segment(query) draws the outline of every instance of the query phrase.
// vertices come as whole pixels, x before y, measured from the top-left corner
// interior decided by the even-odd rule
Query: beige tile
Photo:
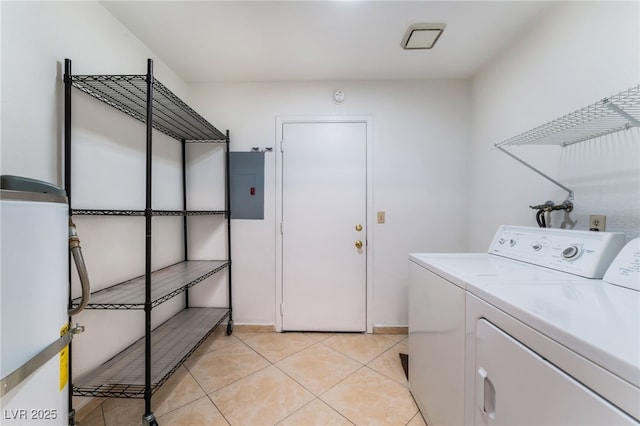
[[[317,332],[305,332],[304,334],[309,337],[317,341],[322,341],[326,339],[335,335],[335,333]]]
[[[190,403],[206,395],[203,390],[193,377],[189,373],[183,365],[173,374],[153,396],[152,401],[153,412],[157,416],[161,415]]]
[[[163,386],[154,396],[151,406],[161,425],[224,425],[228,422],[232,425],[273,425],[280,421],[282,425],[334,425],[365,424],[426,426],[408,390],[398,354],[407,352],[407,335],[386,335],[327,333],[236,333],[227,337],[223,326],[215,332]],[[108,399],[82,421],[79,426],[140,426],[145,401],[137,399]],[[277,369],[268,360],[277,363]]]
[[[406,338],[367,364],[367,366],[401,384],[408,386],[408,382],[405,375],[399,356],[400,353],[408,354],[408,339]]]
[[[140,426],[142,423],[142,417],[144,413],[144,400],[140,399],[131,399],[107,398],[102,405],[104,416],[106,426]]]
[[[76,422],[82,422],[85,418],[91,414],[94,415],[95,408],[101,407],[102,403],[104,402],[105,398],[101,397],[85,397],[73,396],[73,407],[75,410],[75,418]]]
[[[407,425],[408,426],[427,426],[427,425],[420,412],[418,411],[416,414]]]
[[[245,343],[255,350],[271,362],[274,363],[305,348],[316,342],[314,340],[302,333],[263,333],[245,340]]]
[[[316,399],[294,413],[278,424],[278,426],[352,426],[351,422],[323,402],[318,399]]]
[[[358,425],[406,425],[412,418],[418,410],[408,388],[364,366],[345,380],[328,391],[320,397],[325,402],[352,422]]]
[[[274,366],[270,366],[239,381],[210,394],[212,400],[231,425],[272,425],[282,420],[312,400],[314,396]]]
[[[362,364],[320,343],[317,343],[284,359],[275,365],[287,374],[307,389],[316,395],[321,394],[360,368]]]
[[[235,335],[227,336],[226,333],[226,326],[219,326],[191,356],[190,358],[195,358],[203,355],[208,352],[214,351],[230,345],[234,343],[238,343],[239,339]]]
[[[208,397],[205,396],[191,403],[157,418],[159,424],[169,426],[228,426],[227,422]]]
[[[372,360],[393,346],[405,337],[404,335],[385,335],[363,334],[337,334],[321,342],[335,349],[355,360],[365,364]]]
[[[102,406],[99,406],[93,410],[85,415],[82,419],[77,421],[78,426],[105,426],[105,421],[103,413]]]
[[[234,330],[233,335],[241,341],[245,341],[256,336],[265,333],[255,332],[235,332]]]
[[[184,364],[190,373],[205,391],[209,393],[226,385],[232,383],[257,371],[269,365],[270,363],[242,342],[239,342],[215,351],[209,352],[198,358],[191,358]]]

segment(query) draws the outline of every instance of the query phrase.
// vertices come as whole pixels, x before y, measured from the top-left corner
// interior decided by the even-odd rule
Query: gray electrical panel
[[[264,219],[264,152],[229,152],[231,219]]]

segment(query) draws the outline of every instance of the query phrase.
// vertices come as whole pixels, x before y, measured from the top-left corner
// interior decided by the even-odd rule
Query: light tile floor
[[[320,333],[235,333],[231,336],[224,335],[225,327],[220,327],[163,386],[152,398],[152,408],[160,426],[204,426],[227,425],[237,426],[376,425],[397,425],[426,426],[410,393],[398,353],[407,353],[407,335]],[[136,399],[105,399],[101,405],[78,422],[80,426],[113,426],[140,425],[144,402]]]

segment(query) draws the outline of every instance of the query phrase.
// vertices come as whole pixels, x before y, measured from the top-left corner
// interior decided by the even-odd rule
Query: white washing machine
[[[638,412],[639,340],[640,291],[606,284],[601,278],[624,243],[624,234],[503,226],[498,230],[487,254],[411,254],[410,259],[409,325],[410,389],[429,426],[472,424],[633,424],[640,416]]]

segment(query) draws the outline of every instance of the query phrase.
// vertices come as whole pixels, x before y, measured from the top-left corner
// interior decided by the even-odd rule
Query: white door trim
[[[373,333],[373,260],[372,251],[374,235],[373,190],[373,178],[372,168],[373,162],[372,129],[372,118],[367,116],[276,116],[276,141],[275,145],[276,161],[275,167],[276,179],[276,216],[275,225],[276,245],[275,249],[276,269],[276,293],[275,302],[276,332],[282,332],[282,317],[280,308],[283,300],[282,251],[282,236],[280,227],[282,216],[282,186],[283,182],[282,171],[282,156],[281,145],[284,125],[296,123],[366,123],[366,170],[367,228],[366,273],[366,333]]]

